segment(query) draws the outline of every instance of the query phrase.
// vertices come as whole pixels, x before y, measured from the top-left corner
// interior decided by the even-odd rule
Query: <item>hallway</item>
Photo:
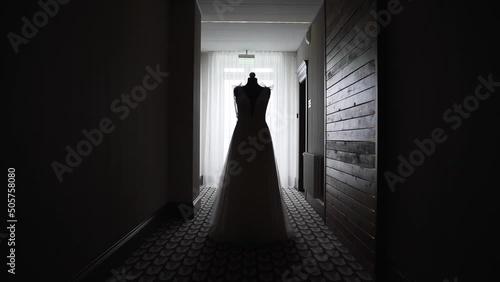
[[[137,281],[307,281],[455,282],[498,281],[497,226],[500,221],[500,190],[493,188],[498,179],[499,142],[500,42],[497,38],[500,16],[488,3],[456,1],[368,0],[268,0],[98,1],[33,0],[5,2],[3,21],[5,51],[3,57],[6,116],[2,157],[9,184],[4,189],[4,224],[0,231],[1,282],[34,281],[68,282]],[[234,247],[208,241],[209,221],[220,176],[238,116],[234,87],[247,83],[250,72],[273,91],[266,112],[281,183],[290,220],[297,237],[283,245]],[[261,227],[271,212],[265,212],[262,201],[245,198],[251,221]],[[260,150],[260,141],[250,134],[238,153],[249,157]],[[248,222],[238,215],[229,227]],[[249,173],[248,179],[266,179],[259,173]],[[197,210],[184,222],[183,212]]]
[[[286,243],[261,246],[244,246],[238,247],[217,243],[207,240],[208,224],[216,189],[211,187],[201,187],[201,208],[194,219],[184,222],[180,220],[172,220],[165,222],[134,252],[118,267],[112,270],[107,282],[121,281],[373,281],[372,277],[368,274],[349,251],[324,224],[321,218],[298,191],[291,189],[284,189],[285,201],[287,205],[292,226],[297,237]]]

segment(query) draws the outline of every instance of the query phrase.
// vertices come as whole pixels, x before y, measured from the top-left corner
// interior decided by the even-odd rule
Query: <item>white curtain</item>
[[[289,188],[294,186],[297,173],[298,137],[298,121],[297,117],[298,109],[298,81],[296,71],[297,65],[295,52],[255,52],[255,59],[238,59],[239,52],[209,52],[201,55],[201,94],[200,109],[201,128],[200,135],[201,141],[200,172],[204,178],[204,186],[216,186],[223,168],[224,162],[235,125],[237,121],[233,96],[233,88],[238,85],[245,85],[250,72],[255,72],[259,83],[264,86],[271,87],[271,97],[267,108],[266,119],[271,132],[282,187]]]

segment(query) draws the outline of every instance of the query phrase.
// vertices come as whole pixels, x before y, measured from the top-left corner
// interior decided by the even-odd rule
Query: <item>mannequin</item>
[[[266,87],[263,87],[258,84],[258,81],[256,77],[254,72],[251,72],[247,81],[246,85],[242,86],[238,86],[234,88],[234,94],[235,98],[237,97],[238,93],[238,88],[241,87],[243,88],[243,90],[249,98],[251,102],[251,113],[253,114],[256,99]]]
[[[260,86],[253,72],[249,76],[247,84],[235,87],[234,93],[236,112],[238,118],[232,135],[222,173],[221,173],[210,219],[209,238],[214,241],[239,244],[255,243],[260,244],[284,242],[294,237],[294,233],[288,218],[286,205],[283,194],[270,131],[266,121],[266,115],[270,92],[270,88]]]

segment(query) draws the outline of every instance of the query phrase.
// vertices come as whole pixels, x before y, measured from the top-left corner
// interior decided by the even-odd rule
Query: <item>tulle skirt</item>
[[[272,140],[267,123],[263,120],[259,122],[247,122],[239,119],[234,130],[220,178],[210,219],[209,238],[215,241],[233,243],[269,243],[282,242],[292,238],[294,234],[289,223],[285,201],[280,182],[279,173],[275,158]]]

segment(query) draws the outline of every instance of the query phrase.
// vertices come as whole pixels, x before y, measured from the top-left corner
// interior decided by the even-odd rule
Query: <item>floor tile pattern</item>
[[[209,220],[216,189],[212,187],[201,187],[201,208],[193,220],[172,220],[164,223],[134,252],[118,267],[112,270],[106,282],[119,281],[138,281],[142,282],[153,281],[282,281],[286,282],[303,281],[373,281],[372,277],[367,273],[348,250],[324,224],[322,219],[307,202],[301,193],[293,189],[283,189],[291,225],[296,235],[294,239],[279,244],[234,246],[227,244],[217,243],[207,239]]]

